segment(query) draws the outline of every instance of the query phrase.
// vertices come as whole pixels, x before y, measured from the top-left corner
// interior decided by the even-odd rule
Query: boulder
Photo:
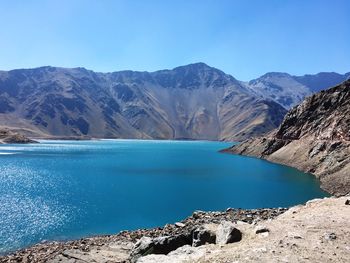
[[[153,242],[152,238],[148,237],[142,237],[141,239],[137,241],[133,249],[132,249],[130,257],[131,257],[131,262],[136,262],[139,257],[144,256],[150,254],[152,254],[153,250]]]
[[[197,247],[206,244],[214,244],[216,241],[216,231],[217,225],[211,224],[206,224],[204,225],[199,227],[193,231],[192,238],[192,246]]]
[[[148,255],[146,256],[138,259],[137,263],[171,263],[190,262],[194,262],[199,258],[204,257],[206,253],[206,249],[201,249],[201,247],[193,247],[189,245],[186,245],[181,247],[174,251],[173,251],[166,255],[154,255],[156,254]]]
[[[223,221],[218,227],[217,231],[216,240],[216,244],[226,244],[235,242],[239,242],[242,238],[242,232],[234,226],[236,225],[231,222],[227,221]]]
[[[146,237],[142,237],[135,245],[132,251],[130,256],[131,258],[131,262],[136,262],[138,258],[150,254],[167,254],[172,251],[176,249],[185,245],[191,245],[191,234],[179,234],[181,235],[169,236],[165,236],[154,238]]]

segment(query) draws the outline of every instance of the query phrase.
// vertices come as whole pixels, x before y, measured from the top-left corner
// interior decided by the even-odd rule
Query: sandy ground
[[[214,245],[206,245],[198,248],[184,247],[172,252],[166,256],[162,255],[149,255],[142,258],[137,262],[143,263],[182,262],[221,263],[246,262],[350,262],[350,205],[345,205],[347,197],[340,198],[328,198],[320,200],[316,199],[309,202],[304,206],[297,206],[292,208],[285,213],[273,220],[263,222],[258,225],[266,227],[269,231],[261,234],[256,234],[256,226],[250,225],[238,226],[243,233],[243,238],[241,242],[231,244],[222,246]]]

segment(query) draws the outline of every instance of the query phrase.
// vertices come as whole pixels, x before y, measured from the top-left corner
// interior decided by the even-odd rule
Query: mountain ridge
[[[276,78],[292,78],[292,75],[285,73],[268,73],[255,80],[249,82],[257,85],[249,85],[218,69],[201,62],[169,69],[150,72],[128,70],[105,73],[97,72],[81,67],[70,68],[46,66],[30,69],[18,69],[7,71],[0,71],[0,125],[18,128],[22,128],[25,132],[30,131],[27,135],[48,136],[83,136],[117,138],[166,139],[200,139],[238,141],[263,134],[277,127],[282,120],[287,108],[312,93],[311,89],[293,79],[294,84],[299,88],[299,93],[290,88],[290,80],[284,82],[280,80],[276,85]],[[276,96],[275,89],[280,90],[281,97]],[[263,94],[265,90],[273,90],[273,92]],[[272,81],[265,81],[268,77]]]
[[[285,110],[278,104],[267,99],[255,97],[250,91],[231,76],[217,69],[210,67],[202,62],[165,71],[147,72],[126,71],[107,73],[99,73],[81,68],[69,69],[65,68],[45,67],[4,72],[0,73],[0,123],[5,126],[19,127],[53,136],[84,136],[118,138],[164,139],[175,139],[180,138],[218,140],[238,140],[272,130],[283,117]],[[270,116],[268,112],[274,112],[274,116]]]
[[[300,76],[293,75],[282,72],[268,72],[260,77],[245,83],[259,95],[264,98],[268,98],[273,100],[280,104],[288,110],[302,101],[304,98],[322,90],[330,88],[341,83],[350,78],[350,72],[343,74],[332,72],[320,72],[316,74],[307,74]]]

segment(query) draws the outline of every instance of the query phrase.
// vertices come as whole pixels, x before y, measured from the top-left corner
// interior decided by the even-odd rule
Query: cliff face
[[[279,128],[265,137],[247,140],[240,144],[224,150],[226,152],[251,156],[267,159],[267,160],[295,167],[301,170],[312,173],[321,180],[321,187],[332,194],[339,195],[343,195],[350,192],[350,81],[348,80],[338,86],[311,96],[306,99],[299,105],[295,107],[288,112]]]

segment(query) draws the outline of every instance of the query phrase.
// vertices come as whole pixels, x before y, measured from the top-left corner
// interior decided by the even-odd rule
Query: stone
[[[176,222],[175,225],[177,227],[181,227],[179,228],[185,227],[185,224],[180,222]]]
[[[192,215],[193,218],[196,219],[200,218],[200,216],[204,214],[204,212],[199,210],[195,211],[194,211]]]
[[[240,230],[236,228],[234,224],[232,222],[226,221],[224,221],[218,226],[216,240],[216,244],[227,244],[231,243],[238,242],[242,239],[242,234]]]
[[[136,262],[140,257],[151,254],[167,254],[172,251],[176,250],[176,249],[185,245],[191,245],[191,234],[181,234],[180,235],[170,236],[166,236],[158,237],[153,239],[148,237],[142,237],[135,245],[132,251],[130,256],[131,258],[131,262]]]
[[[350,205],[350,199],[348,199],[345,201],[345,205]]]
[[[337,237],[335,233],[326,233],[324,236],[324,237],[326,240],[330,240],[331,241],[336,239]]]
[[[154,253],[157,254],[167,254],[172,251],[176,249],[185,245],[190,245],[192,240],[191,238],[191,234],[180,234],[178,235],[173,236],[167,237],[169,236],[163,237],[155,238],[155,248]]]
[[[215,229],[217,227],[208,224],[206,225],[201,226],[193,231],[192,238],[192,246],[197,247],[206,244],[214,244],[216,241],[216,236]]]
[[[183,246],[169,253],[169,255],[189,255],[195,253],[197,248],[195,248],[189,245],[184,245],[186,246]]]
[[[154,255],[156,254],[146,256],[138,259],[137,263],[170,263],[189,262],[193,262],[195,259],[200,258],[204,256],[209,252],[204,249],[200,249],[200,247],[194,247],[187,245],[181,247],[176,250],[171,252],[167,255]]]
[[[243,221],[237,220],[236,223],[236,225],[241,226],[239,225],[244,226],[249,226],[250,224]]]
[[[133,249],[132,250],[130,257],[131,257],[131,262],[136,262],[139,257],[147,255],[152,253],[153,251],[153,242],[152,238],[148,237],[142,237],[141,239],[137,241]]]
[[[267,227],[260,225],[261,226],[257,226],[255,229],[255,233],[258,234],[265,233],[270,231]]]

